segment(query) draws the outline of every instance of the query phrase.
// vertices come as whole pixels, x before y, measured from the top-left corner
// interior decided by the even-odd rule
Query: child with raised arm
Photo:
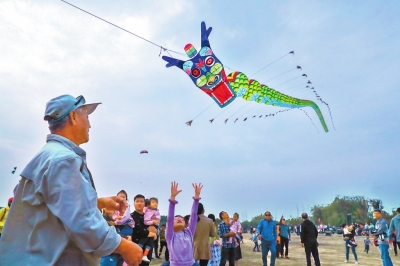
[[[200,184],[192,184],[194,191],[193,203],[190,216],[189,225],[185,228],[185,222],[183,217],[179,215],[175,215],[175,206],[178,202],[175,200],[176,196],[183,190],[178,190],[178,184],[174,181],[171,185],[171,195],[169,201],[169,209],[167,218],[166,237],[167,245],[169,250],[170,262],[170,266],[180,266],[199,265],[194,259],[193,251],[194,249],[193,240],[197,222],[197,211],[199,203],[201,190],[203,186]]]

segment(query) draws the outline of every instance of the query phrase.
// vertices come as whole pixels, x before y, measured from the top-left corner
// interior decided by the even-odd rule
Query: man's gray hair
[[[49,129],[51,133],[55,132],[62,129],[66,126],[69,121],[69,115],[66,116],[66,117],[59,121],[53,124],[49,124]],[[78,107],[80,108],[78,108],[72,111],[78,112],[81,112],[82,108]]]

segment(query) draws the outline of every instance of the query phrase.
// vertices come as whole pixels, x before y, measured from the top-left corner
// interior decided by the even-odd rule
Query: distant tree
[[[338,225],[342,223],[355,222],[363,223],[368,222],[372,222],[372,213],[369,213],[368,205],[368,201],[362,196],[353,196],[355,197],[343,196],[344,197],[336,196],[333,202],[325,206],[316,205],[311,208],[311,219],[317,224],[320,217],[320,221],[325,224],[329,223],[333,225]]]
[[[161,215],[160,221],[160,225],[165,224],[166,224],[167,218],[167,216],[165,215]]]

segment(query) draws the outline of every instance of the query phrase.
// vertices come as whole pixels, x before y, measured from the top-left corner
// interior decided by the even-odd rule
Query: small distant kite
[[[17,167],[14,167],[14,170],[10,173],[15,174]]]
[[[140,154],[148,154],[148,151],[147,150],[144,150],[140,151]]]

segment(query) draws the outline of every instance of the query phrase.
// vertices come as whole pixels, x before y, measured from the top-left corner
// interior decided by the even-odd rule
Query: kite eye
[[[193,68],[191,72],[193,77],[197,78],[198,77],[200,76],[201,72],[198,68]]]
[[[212,66],[213,65],[215,61],[213,57],[211,56],[210,56],[206,58],[205,63],[207,66]]]

